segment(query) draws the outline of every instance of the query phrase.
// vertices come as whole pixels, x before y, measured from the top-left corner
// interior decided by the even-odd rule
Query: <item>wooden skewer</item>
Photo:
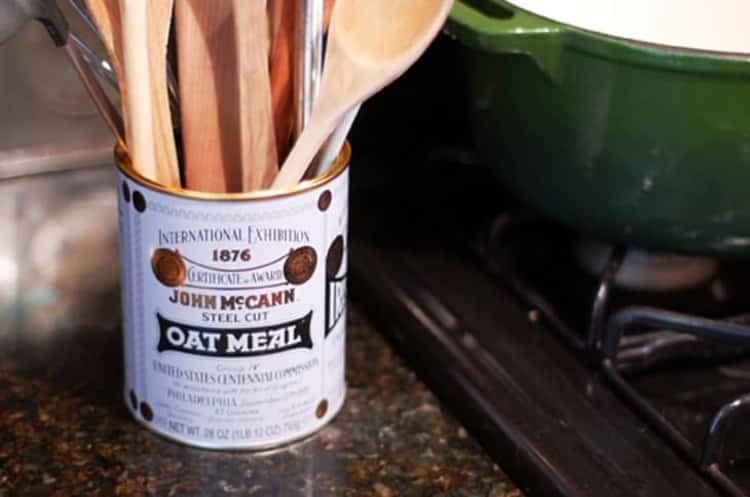
[[[187,188],[199,191],[221,193],[242,191],[240,120],[240,96],[236,60],[235,32],[232,2],[211,0],[175,0],[178,69],[180,85],[180,93],[185,182]]]

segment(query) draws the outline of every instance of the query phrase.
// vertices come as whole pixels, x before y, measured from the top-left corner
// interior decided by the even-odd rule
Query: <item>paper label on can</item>
[[[342,406],[344,395],[348,175],[346,170],[328,182],[313,189],[281,197],[250,201],[202,200],[156,192],[121,173],[119,202],[126,397],[133,415],[159,433],[187,443],[211,448],[268,447],[299,438],[323,426]]]

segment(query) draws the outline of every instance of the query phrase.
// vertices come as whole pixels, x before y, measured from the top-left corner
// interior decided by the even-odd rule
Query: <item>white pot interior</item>
[[[525,0],[506,0],[511,4],[546,18],[584,29],[608,35],[640,41],[677,47],[724,52],[750,54],[750,0]]]

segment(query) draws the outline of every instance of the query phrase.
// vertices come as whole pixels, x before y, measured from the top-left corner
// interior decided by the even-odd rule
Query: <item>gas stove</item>
[[[384,134],[401,146],[388,147],[388,155],[357,155],[358,136],[355,128],[350,257],[352,298],[369,311],[391,342],[528,496],[750,496],[750,439],[744,425],[750,403],[750,313],[750,263],[652,253],[628,246],[608,246],[544,219],[502,188],[475,154],[454,107],[448,123],[436,127],[423,117],[401,117],[402,124]],[[383,100],[407,99],[417,108],[411,116],[429,112],[415,88],[428,71],[433,56]],[[367,136],[359,135],[365,149],[373,150],[371,126]],[[410,125],[410,139],[398,133]]]

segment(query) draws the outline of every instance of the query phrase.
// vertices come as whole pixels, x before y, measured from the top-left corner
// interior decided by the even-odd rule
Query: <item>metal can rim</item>
[[[304,180],[293,188],[266,190],[241,193],[219,193],[203,192],[181,188],[177,188],[165,186],[144,177],[134,170],[131,160],[124,145],[120,141],[115,145],[114,154],[117,169],[133,181],[151,190],[177,197],[201,201],[257,201],[273,199],[291,196],[307,192],[333,181],[349,167],[351,156],[351,145],[346,141],[333,164],[326,173],[311,180]]]

